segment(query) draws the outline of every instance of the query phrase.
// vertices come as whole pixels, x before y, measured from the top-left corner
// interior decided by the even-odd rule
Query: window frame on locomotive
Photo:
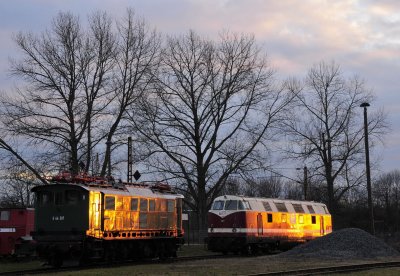
[[[242,199],[227,199],[225,200],[218,200],[214,201],[212,205],[211,210],[218,211],[224,210],[229,211],[240,211],[251,210],[250,204],[246,201]],[[233,202],[237,205],[231,207],[232,202]],[[229,208],[226,207],[228,206]]]
[[[0,213],[0,220],[3,221],[9,221],[11,216],[11,214],[10,210],[1,210]]]

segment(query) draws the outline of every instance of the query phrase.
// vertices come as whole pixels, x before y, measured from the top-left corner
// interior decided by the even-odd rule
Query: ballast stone
[[[338,258],[367,258],[390,257],[400,256],[400,253],[396,250],[388,245],[377,237],[373,236],[365,231],[357,228],[345,228],[331,233],[327,235],[296,247],[286,252],[279,254],[279,256],[298,257]]]

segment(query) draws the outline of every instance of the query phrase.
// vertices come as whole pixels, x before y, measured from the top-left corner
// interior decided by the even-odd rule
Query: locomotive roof
[[[106,195],[116,195],[133,196],[152,197],[172,199],[179,198],[183,198],[183,195],[170,191],[164,191],[159,189],[155,186],[141,185],[140,184],[134,185],[125,185],[121,184],[114,187],[87,186],[87,185],[76,183],[54,183],[50,184],[37,186],[31,189],[34,193],[38,190],[45,189],[50,187],[54,188],[59,187],[77,187],[84,190],[100,192]]]
[[[283,199],[271,198],[251,197],[242,196],[232,195],[224,195],[216,198],[214,199],[217,200],[236,200],[255,201],[265,201],[280,202],[285,203],[285,202],[289,203],[300,204],[305,204],[318,205],[327,206],[323,203],[312,201],[305,201],[295,200]]]
[[[290,200],[271,198],[249,197],[243,196],[227,195],[217,197],[214,201],[221,200],[240,200],[248,202],[250,205],[252,210],[266,211],[265,207],[262,202],[269,202],[271,210],[275,212],[279,211],[276,204],[279,203],[284,203],[287,208],[287,212],[296,212],[294,206],[299,205],[304,206],[309,205],[313,206],[315,213],[328,214],[329,212],[325,204],[317,202],[311,201]],[[305,214],[311,212],[306,208],[302,208]]]

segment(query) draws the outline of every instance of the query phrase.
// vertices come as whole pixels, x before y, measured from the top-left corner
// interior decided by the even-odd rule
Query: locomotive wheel
[[[242,254],[245,255],[251,255],[252,253],[252,248],[250,244],[247,244],[247,246],[246,244],[242,250]]]
[[[159,245],[158,252],[158,258],[161,260],[165,260],[167,257],[166,246],[167,246],[165,242],[161,241]]]
[[[120,258],[118,259],[123,261],[128,259],[129,257],[129,251],[128,247],[124,244],[123,243],[119,243],[117,248],[117,252],[120,252],[118,253],[119,257]]]
[[[174,242],[173,241],[169,241],[168,243],[167,241],[166,248],[167,256],[168,258],[173,257],[177,257],[177,248]]]
[[[104,254],[104,261],[108,263],[112,263],[113,261],[112,254],[109,253],[111,252],[105,251]]]
[[[251,244],[246,244],[244,248],[242,250],[242,254],[244,255],[249,255],[247,256],[254,255],[255,255],[257,251],[257,250],[256,246]]]
[[[261,248],[262,253],[267,254],[271,253],[271,249],[269,245],[267,244],[265,244],[262,248],[262,250]]]
[[[63,259],[61,255],[62,254],[56,253],[55,253],[51,255],[49,262],[50,265],[56,268],[57,268],[61,267],[63,263]]]
[[[116,256],[115,247],[114,245],[110,243],[106,247],[104,251],[104,260],[109,263],[112,263],[116,261]]]
[[[151,258],[155,257],[155,250],[153,248],[152,244],[151,244],[147,242],[143,244],[143,256],[146,258]]]

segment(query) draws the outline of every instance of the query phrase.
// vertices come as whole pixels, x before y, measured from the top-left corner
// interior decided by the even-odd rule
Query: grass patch
[[[320,259],[291,257],[286,257],[278,255],[268,255],[270,256],[248,257],[224,258],[222,259],[168,263],[149,264],[143,265],[133,264],[129,266],[93,269],[85,269],[77,271],[54,273],[59,276],[73,275],[116,275],[120,276],[127,275],[221,275],[244,275],[301,269],[335,266],[353,264],[359,264],[371,262],[392,261],[400,261],[400,258],[365,259],[361,260],[337,259],[330,259],[328,258]],[[40,262],[22,262],[18,263],[12,262],[0,262],[0,272],[15,271],[23,269],[32,269],[40,267]],[[178,256],[201,256],[214,253],[207,251],[203,245],[186,245],[178,252]],[[400,268],[388,268],[384,269],[376,269],[368,271],[355,272],[347,275],[382,275],[387,276],[396,275],[400,275]]]
[[[197,256],[211,255],[215,255],[217,253],[209,251],[208,251],[205,244],[195,244],[193,245],[183,245],[177,252],[178,257]]]
[[[147,265],[135,265],[115,268],[101,269],[94,269],[82,270],[75,272],[67,272],[57,273],[58,276],[75,275],[116,275],[120,276],[127,275],[215,275],[244,275],[301,269],[352,264],[383,261],[378,259],[372,260],[342,260],[332,259],[328,260],[316,259],[298,259],[292,258],[290,259],[277,256],[246,257],[236,258],[231,258],[212,260],[192,261],[176,263],[155,264]],[[376,269],[369,271],[363,271],[352,275],[383,275],[388,276],[395,275],[399,275],[400,268],[390,268],[386,269]],[[372,274],[364,274],[372,272]]]
[[[41,268],[42,262],[38,261],[33,261],[23,260],[17,261],[19,260],[12,260],[6,259],[4,260],[0,260],[0,273],[17,271],[35,269]]]
[[[344,273],[336,274],[332,274],[332,276],[344,276],[342,275],[351,276],[377,276],[375,275],[384,276],[396,276],[400,275],[400,268],[384,268],[380,269],[374,269],[363,271],[349,273],[343,274]]]

